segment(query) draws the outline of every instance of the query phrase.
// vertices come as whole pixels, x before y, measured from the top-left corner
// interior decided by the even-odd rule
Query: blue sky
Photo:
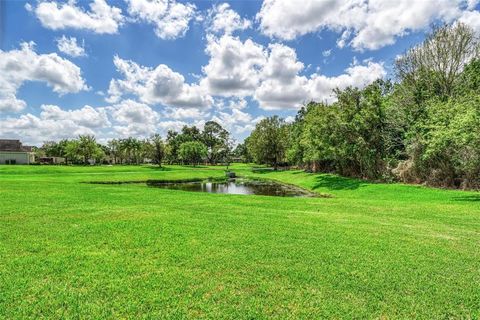
[[[132,0],[56,1],[2,1],[0,63],[0,138],[20,138],[27,143],[40,144],[44,141],[75,137],[79,134],[94,134],[102,141],[112,138],[128,136],[146,137],[155,132],[165,133],[168,129],[178,130],[183,124],[194,124],[201,127],[206,120],[216,120],[229,129],[237,140],[241,141],[262,117],[278,114],[290,120],[302,104],[311,100],[334,101],[331,89],[351,85],[361,87],[379,77],[392,77],[392,64],[396,56],[422,40],[433,23],[453,23],[460,20],[480,32],[480,16],[478,0],[462,1],[327,1],[304,0],[300,6],[298,2],[276,0],[260,1],[208,1]]]

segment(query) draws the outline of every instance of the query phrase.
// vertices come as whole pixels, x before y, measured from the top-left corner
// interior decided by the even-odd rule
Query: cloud
[[[347,44],[347,43],[351,36],[352,32],[353,31],[346,29],[348,30],[344,30],[341,35],[340,38],[337,39],[336,43],[339,48],[344,48]]]
[[[124,123],[155,124],[159,120],[159,116],[157,112],[147,105],[137,102],[133,100],[125,100],[109,108],[114,119],[119,122]]]
[[[125,100],[115,105],[107,108],[116,124],[115,124],[113,128],[121,137],[136,136],[140,136],[145,137],[156,132],[157,128],[156,127],[157,123],[160,119],[159,114],[150,107],[148,105],[131,100]]]
[[[10,93],[4,93],[3,96],[0,90],[0,113],[3,112],[19,112],[24,109],[26,105],[25,101],[17,99],[14,94]]]
[[[286,40],[291,40],[308,33],[319,31],[326,28],[342,34],[337,43],[340,48],[348,44],[357,50],[374,50],[394,43],[396,38],[412,32],[428,28],[430,24],[436,21],[450,22],[459,17],[467,9],[463,0],[428,0],[412,2],[411,0],[385,1],[359,1],[355,0],[345,1],[325,0],[327,1],[304,0],[300,7],[296,1],[274,0],[265,0],[260,11],[257,15],[257,19],[260,23],[260,29],[266,35]]]
[[[304,64],[298,61],[295,50],[287,46],[280,44],[270,44],[268,60],[261,73],[262,79],[261,85],[256,90],[254,96],[259,103],[260,107],[267,110],[290,108],[299,108],[304,99],[308,99],[308,93],[306,88],[307,82],[307,78],[303,76],[299,76],[300,71],[304,69]]]
[[[379,78],[383,78],[386,74],[382,63],[378,63],[371,61],[366,61],[360,65],[356,63],[347,68],[344,74],[330,77],[316,73],[313,74],[308,77],[300,75],[304,68],[304,64],[298,61],[296,53],[293,48],[280,44],[269,44],[269,48],[268,60],[263,69],[261,75],[261,85],[255,90],[254,97],[258,102],[261,108],[266,110],[295,109],[312,100],[319,101],[333,102],[335,99],[332,92],[333,89],[338,88],[343,89],[349,86],[355,86],[361,88]]]
[[[304,103],[309,101],[307,86],[308,81],[307,81],[306,77],[300,77],[298,76],[291,79],[289,83],[282,83],[277,79],[268,79],[262,82],[261,86],[256,90],[254,98],[258,101],[261,108],[265,110],[294,109],[299,108]]]
[[[169,128],[181,128],[186,122],[170,121],[161,121],[160,115],[148,105],[127,99],[111,106],[103,107],[93,107],[86,105],[78,109],[65,109],[56,105],[42,105],[40,115],[34,115],[29,113],[14,117],[8,117],[0,120],[0,136],[5,136],[22,139],[25,143],[38,145],[45,141],[75,138],[82,134],[94,134],[101,142],[111,138],[134,136],[140,138],[145,138],[156,132],[166,133]]]
[[[334,88],[344,89],[349,86],[362,88],[371,83],[377,79],[385,77],[386,73],[383,64],[370,61],[366,61],[366,64],[354,65],[347,68],[344,74],[338,76],[328,77],[323,75],[315,74],[312,75],[309,80],[307,86],[309,93],[309,99],[316,101],[320,101],[330,103],[336,100],[332,91]]]
[[[166,118],[176,119],[174,120],[185,119],[200,119],[205,118],[209,116],[209,113],[199,109],[195,108],[184,109],[176,108],[165,108],[167,109],[163,113]]]
[[[143,21],[155,25],[155,34],[162,39],[175,39],[179,37],[183,37],[189,28],[189,23],[192,19],[194,17],[196,8],[195,5],[188,3],[184,4],[171,0],[155,0],[151,1],[145,0],[127,0],[128,4],[128,12],[132,17],[138,21]]]
[[[259,80],[260,70],[266,62],[266,54],[263,47],[249,39],[243,42],[237,37],[226,35],[219,38],[209,36],[207,42],[206,52],[210,57],[208,64],[202,68],[205,77],[201,80],[201,85],[207,88],[211,94],[223,96],[242,96],[249,95],[258,86]]]
[[[98,134],[101,129],[111,125],[107,117],[106,108],[95,108],[88,106],[84,106],[83,108],[74,110],[63,110],[59,107],[54,105],[42,105],[40,115],[36,116],[29,113],[21,115],[17,118],[10,117],[4,119],[0,119],[0,136],[7,136],[13,138],[19,138],[26,143],[39,144],[48,140],[58,140],[66,138],[74,138],[81,134]]]
[[[218,110],[231,109],[236,109],[240,110],[246,108],[247,106],[247,101],[243,98],[234,97],[227,100],[220,98],[215,100],[215,106]]]
[[[232,109],[230,113],[224,112],[217,112],[219,113],[210,119],[220,124],[230,132],[235,134],[239,134],[247,132],[253,130],[255,124],[264,117],[260,117],[254,118],[249,114],[238,109]]]
[[[55,105],[42,105],[40,115],[41,119],[46,120],[67,121],[71,120],[77,125],[89,128],[98,128],[105,127],[111,125],[108,119],[106,110],[103,108],[94,108],[90,106],[86,105],[83,108],[74,110],[62,110],[59,106]]]
[[[57,47],[59,51],[63,53],[73,57],[77,57],[86,56],[83,43],[82,42],[82,46],[77,45],[77,39],[74,37],[67,38],[64,34],[62,37],[56,40],[57,42]]]
[[[37,54],[34,49],[34,42],[20,44],[22,49],[7,51],[0,51],[0,111],[20,111],[26,106],[25,102],[16,98],[17,91],[25,82],[32,81],[38,81],[45,82],[55,92],[60,94],[73,93],[88,89],[87,85],[82,77],[80,68],[68,60],[60,57],[55,53],[47,54]]]
[[[208,12],[207,15],[207,31],[212,32],[218,34],[231,34],[237,30],[244,30],[251,27],[252,24],[250,20],[243,18],[235,11],[231,9],[229,3],[224,3],[213,6]]]
[[[188,3],[179,3],[173,0],[125,0],[128,4],[127,10],[130,17],[124,17],[121,9],[114,6],[109,6],[105,0],[94,0],[89,6],[91,10],[86,10],[76,4],[76,1],[69,1],[65,3],[61,3],[57,1],[52,0],[41,2],[35,7],[28,3],[24,6],[28,12],[33,12],[40,21],[43,27],[54,30],[74,29],[81,30],[86,30],[100,34],[113,34],[118,33],[119,28],[126,22],[145,22],[154,25],[155,34],[162,39],[174,39],[184,36],[188,29],[190,21],[194,18],[196,11],[195,5]]]
[[[182,121],[174,121],[169,120],[165,121],[162,121],[158,123],[159,128],[166,132],[169,130],[179,131],[186,125],[190,125],[186,122]]]
[[[322,1],[308,0],[304,0],[300,6],[296,1],[270,0],[264,0],[260,11],[256,17],[260,24],[260,28],[263,33],[272,37],[277,37],[286,40],[291,40],[301,35],[316,31],[325,26],[329,16],[333,14],[341,8],[341,1],[331,0]]]
[[[116,7],[110,6],[103,0],[94,0],[90,5],[90,11],[86,11],[80,7],[76,6],[75,1],[69,1],[66,3],[60,4],[55,1],[50,1],[40,2],[35,9],[29,4],[25,6],[28,11],[33,11],[44,27],[52,30],[75,29],[82,29],[91,31],[100,34],[114,34],[118,32],[118,28],[123,24],[124,18],[120,9]]]
[[[263,110],[295,109],[312,100],[333,102],[332,90],[338,87],[342,89],[350,85],[360,87],[386,75],[382,64],[366,61],[362,65],[352,66],[346,69],[344,74],[334,77],[329,77],[315,73],[308,77],[301,75],[304,70],[304,64],[298,60],[294,49],[283,44],[275,43],[270,44],[267,48],[249,39],[243,42],[238,38],[227,34],[219,38],[209,35],[206,52],[211,56],[208,64],[203,67],[204,76],[200,81],[200,85],[206,88],[210,94],[218,97],[241,98],[252,96]],[[220,109],[225,108],[225,103],[219,98],[215,106]]]
[[[161,63],[155,69],[141,66],[130,60],[124,60],[115,55],[114,62],[117,69],[124,77],[124,79],[112,79],[108,91],[109,97],[108,102],[117,102],[123,96],[127,94],[132,94],[137,96],[142,102],[150,104],[159,104],[172,107],[189,108],[205,108],[210,107],[213,103],[212,97],[206,93],[204,89],[198,85],[186,83],[184,77],[180,74],[172,70],[167,66]]]
[[[459,19],[460,22],[464,23],[469,26],[479,35],[480,35],[480,12],[478,11],[465,11],[467,12],[463,12],[462,16]]]
[[[332,91],[336,88],[343,89],[349,86],[362,88],[379,78],[383,78],[386,74],[383,64],[367,60],[360,64],[357,62],[346,68],[343,74],[330,77],[316,73],[313,74],[308,77],[300,75],[304,67],[303,63],[299,62],[294,49],[281,44],[271,44],[269,47],[269,54],[268,61],[263,70],[261,84],[256,90],[254,96],[261,108],[267,110],[290,109],[295,109],[310,101],[322,101],[330,103],[336,101]]]

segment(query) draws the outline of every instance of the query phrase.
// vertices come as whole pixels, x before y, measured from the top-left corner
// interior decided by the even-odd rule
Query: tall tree
[[[165,151],[166,153],[166,157],[169,164],[178,163],[179,161],[179,156],[178,152],[181,144],[182,142],[177,131],[170,130],[167,132],[166,145]]]
[[[231,150],[229,132],[222,127],[221,125],[214,121],[209,121],[205,123],[204,128],[202,134],[202,140],[207,148],[207,161],[211,164],[215,165],[218,161],[225,160],[228,156]]]
[[[287,145],[285,121],[277,116],[266,118],[257,123],[255,128],[250,136],[247,147],[249,152],[257,163],[265,163],[273,166],[276,171],[278,168],[278,164],[284,160],[285,153]]]
[[[471,28],[461,22],[454,25],[445,25],[435,29],[427,37],[423,43],[410,49],[402,56],[397,59],[395,63],[395,70],[398,78],[403,84],[403,88],[410,90],[412,94],[418,96],[422,91],[426,93],[426,97],[436,94],[444,100],[452,95],[455,84],[464,68],[470,61],[479,57],[480,53],[480,41]]]
[[[120,141],[117,139],[113,139],[108,141],[109,154],[113,159],[113,164],[122,163],[122,157]]]
[[[73,163],[81,163],[82,159],[80,155],[80,150],[79,141],[74,139],[73,140],[69,140],[66,144],[65,149],[65,155],[68,160]]]
[[[179,154],[180,158],[184,163],[196,165],[200,163],[207,155],[207,149],[204,144],[198,141],[191,141],[182,143],[179,149]]]
[[[98,157],[101,153],[101,149],[98,146],[95,137],[92,135],[80,135],[78,139],[78,153],[83,159],[84,164],[87,164],[89,159],[94,159]]]
[[[153,162],[157,164],[161,167],[162,165],[162,161],[165,155],[165,145],[163,141],[163,140],[159,134],[155,134],[150,137],[150,141],[152,145],[152,149],[153,153],[152,154],[152,158]]]

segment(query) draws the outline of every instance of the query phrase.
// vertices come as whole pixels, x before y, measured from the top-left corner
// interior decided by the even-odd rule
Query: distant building
[[[35,159],[33,151],[31,146],[23,146],[20,140],[0,139],[0,164],[28,164],[33,163]]]
[[[63,157],[40,157],[36,159],[38,163],[43,164],[64,164],[66,163],[66,159]]]

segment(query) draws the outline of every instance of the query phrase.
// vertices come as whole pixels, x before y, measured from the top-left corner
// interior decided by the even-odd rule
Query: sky
[[[311,101],[335,102],[332,89],[353,86],[361,88],[379,78],[394,78],[392,67],[396,57],[422,41],[434,24],[462,22],[470,26],[480,35],[480,0],[344,0],[310,0],[186,1],[158,0],[28,1],[0,0],[0,138],[20,139],[27,144],[41,145],[45,141],[76,137],[81,134],[94,134],[100,142],[131,136],[145,138],[154,133],[165,135],[168,130],[179,130],[185,125],[196,125],[201,128],[206,121],[216,121],[229,130],[237,142],[241,142],[261,119],[276,114],[291,122],[299,107]]]

